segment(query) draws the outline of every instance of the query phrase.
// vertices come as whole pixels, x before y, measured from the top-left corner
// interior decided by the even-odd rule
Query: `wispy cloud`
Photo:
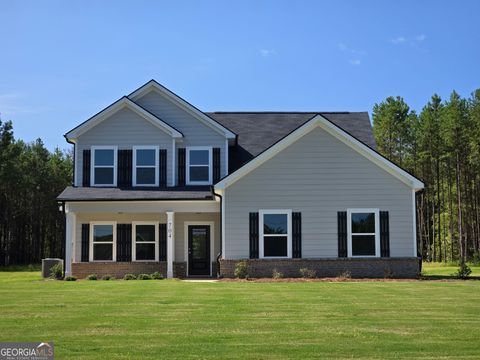
[[[0,116],[12,116],[22,114],[31,114],[36,113],[43,112],[47,110],[47,108],[38,108],[30,106],[25,105],[25,95],[21,93],[15,92],[7,93],[0,94]]]
[[[404,36],[398,36],[389,40],[392,43],[396,45],[401,44],[407,44],[414,45],[421,42],[425,41],[427,37],[426,36],[425,34],[418,34],[412,38],[408,38]]]
[[[276,55],[276,51],[273,49],[260,49],[259,52],[262,57],[267,57],[272,55]]]
[[[390,42],[394,44],[401,44],[406,42],[407,40],[406,38],[402,36],[398,36],[398,37],[391,39]]]
[[[424,41],[426,39],[426,35],[424,34],[419,34],[421,35],[417,35],[415,39],[420,42]]]
[[[348,46],[345,43],[341,42],[337,45],[339,50],[349,55],[350,59],[349,58],[349,63],[352,65],[360,65],[361,61],[360,57],[362,57],[366,55],[368,53],[364,50],[352,48]]]

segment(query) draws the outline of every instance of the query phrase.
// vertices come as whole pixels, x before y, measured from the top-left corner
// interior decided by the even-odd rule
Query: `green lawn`
[[[98,359],[121,358],[271,358],[332,358],[379,359],[394,358],[467,359],[480,358],[480,281],[444,281],[263,283],[239,282],[195,283],[173,280],[151,281],[42,281],[38,272],[0,272],[0,341],[55,341],[56,358]]]
[[[450,276],[455,273],[458,269],[458,265],[447,264],[439,263],[423,263],[423,274],[430,276]],[[471,268],[472,272],[471,276],[480,276],[480,266],[476,266],[469,264],[470,269]]]

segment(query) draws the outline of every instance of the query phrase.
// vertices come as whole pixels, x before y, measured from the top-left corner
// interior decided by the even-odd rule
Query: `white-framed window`
[[[208,185],[212,183],[212,147],[186,147],[186,185]]]
[[[347,221],[348,243],[347,248],[349,257],[380,257],[379,214],[379,209],[370,209],[347,209]]]
[[[150,222],[132,222],[132,261],[158,261],[159,231],[158,223]]]
[[[159,146],[133,146],[133,167],[132,172],[133,186],[159,186],[159,173],[158,169],[159,163]]]
[[[90,222],[90,261],[116,261],[116,222],[102,221],[96,222]]]
[[[117,186],[117,146],[91,146],[91,186]]]
[[[291,210],[284,210],[274,209],[272,210],[259,210],[259,230],[260,234],[259,245],[259,254],[260,258],[292,258],[292,241]]]

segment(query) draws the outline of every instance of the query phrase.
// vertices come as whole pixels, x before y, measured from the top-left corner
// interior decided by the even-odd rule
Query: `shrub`
[[[138,278],[133,274],[132,274],[128,273],[130,274],[125,274],[123,278],[123,280],[135,280]]]
[[[164,279],[163,274],[162,275],[159,271],[155,272],[151,274],[151,278],[155,280],[162,280]]]
[[[63,279],[66,281],[75,281],[78,279],[74,276],[67,276]]]
[[[50,268],[50,278],[54,279],[59,280],[63,278],[63,266],[60,264],[56,264]]]
[[[91,281],[96,280],[98,279],[97,274],[91,274],[86,277],[87,280],[93,280]]]
[[[385,279],[389,279],[393,278],[393,274],[394,276],[392,269],[389,267],[385,267],[384,270],[384,277]]]
[[[137,277],[138,280],[152,280],[152,276],[148,274],[139,274]]]
[[[474,253],[472,261],[473,265],[477,265],[476,266],[480,265],[480,252],[475,252],[477,253]]]
[[[273,269],[272,274],[272,278],[275,279],[280,279],[284,277],[283,273],[279,271],[276,270],[278,269]]]
[[[457,271],[454,275],[460,278],[464,279],[468,278],[471,273],[472,272],[470,268],[466,263],[462,262],[459,266],[458,270]]]
[[[337,278],[344,280],[349,279],[351,278],[351,274],[350,271],[346,270],[343,271],[337,275]]]
[[[305,268],[301,268],[299,271],[302,278],[309,278],[311,279],[316,278],[316,271],[312,269]]]
[[[247,264],[246,261],[241,261],[237,263],[236,262],[234,273],[235,278],[244,279],[248,278]]]
[[[107,281],[111,280],[115,280],[115,277],[111,275],[107,274],[101,277],[103,278],[100,279]]]

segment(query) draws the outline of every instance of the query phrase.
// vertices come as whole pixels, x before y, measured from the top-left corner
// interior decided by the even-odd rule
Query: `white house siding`
[[[106,145],[118,146],[118,149],[132,149],[133,146],[142,145],[154,145],[167,150],[167,184],[171,186],[172,158],[172,138],[166,133],[143,118],[128,108],[123,108],[96,126],[90,129],[79,137],[77,141],[77,160],[75,166],[77,174],[77,186],[82,186],[83,149],[91,149],[91,146]]]
[[[183,133],[184,137],[183,142],[176,145],[180,147],[197,146],[208,146],[221,148],[221,174],[226,175],[226,161],[225,156],[226,152],[225,145],[225,137],[210,127],[206,125],[186,111],[154,91],[151,91],[135,101],[141,106],[157,116],[174,128]]]
[[[175,213],[175,244],[174,261],[186,262],[185,255],[185,245],[184,226],[185,222],[213,222],[214,226],[213,239],[214,261],[220,250],[220,217],[219,213]],[[134,221],[149,221],[161,223],[166,223],[167,218],[165,213],[126,213],[122,214],[112,213],[77,213],[76,231],[75,257],[74,262],[81,262],[81,224],[88,223],[92,221],[115,221],[120,224],[132,223]]]
[[[349,147],[320,128],[316,128],[225,190],[225,259],[249,258],[249,212],[257,212],[261,209],[291,209],[302,213],[302,258],[338,257],[337,211],[345,211],[349,208],[377,208],[389,212],[390,220],[390,244],[392,257],[413,257],[412,190],[403,183],[359,154]]]

